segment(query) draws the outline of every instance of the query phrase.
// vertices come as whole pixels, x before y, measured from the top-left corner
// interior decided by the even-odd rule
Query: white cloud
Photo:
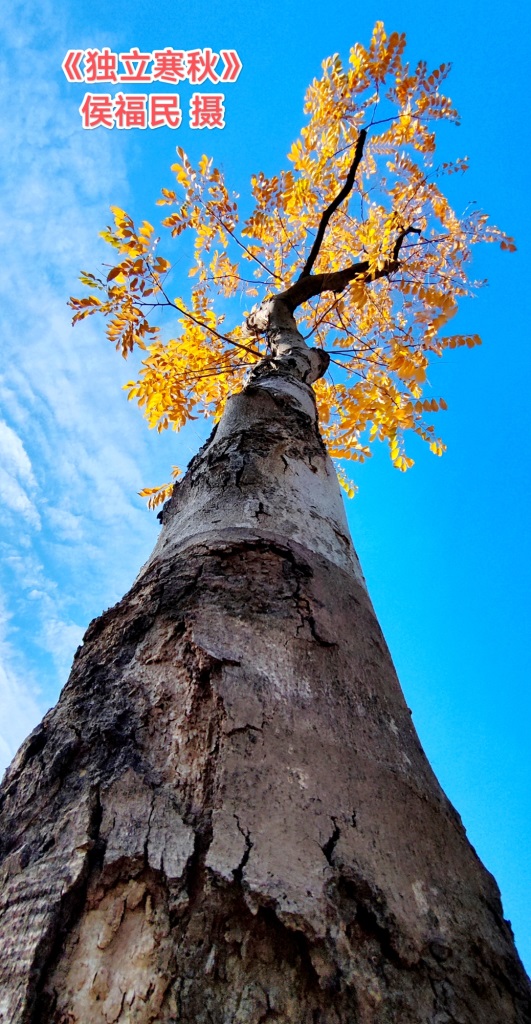
[[[0,595],[0,776],[11,761],[18,747],[25,737],[38,723],[46,709],[37,692],[36,687],[28,684],[28,670],[21,663],[17,664],[17,658],[13,648],[6,638],[9,630],[9,617]]]
[[[66,682],[72,661],[73,654],[82,641],[85,628],[74,623],[65,621],[48,614],[41,633],[41,641],[46,650],[51,654],[59,676]]]
[[[35,528],[39,530],[41,526],[39,514],[28,492],[35,490],[35,480],[30,462],[22,441],[11,427],[0,419],[0,500],[4,508],[4,513],[11,512],[23,518]]]
[[[52,507],[47,508],[45,512],[46,519],[49,526],[56,538],[60,541],[71,541],[78,542],[82,541],[84,532],[83,527],[83,516],[74,514],[65,507]]]
[[[21,516],[38,529],[40,529],[40,520],[37,512],[28,495],[18,481],[0,466],[0,500],[3,504],[4,508]]]
[[[26,737],[38,723],[47,709],[29,690],[23,677],[15,672],[9,664],[3,661],[5,655],[0,647],[0,776],[11,761],[20,745]]]
[[[6,472],[11,472],[32,485],[34,484],[34,478],[30,461],[24,448],[22,441],[15,432],[4,421],[0,420],[0,459]]]

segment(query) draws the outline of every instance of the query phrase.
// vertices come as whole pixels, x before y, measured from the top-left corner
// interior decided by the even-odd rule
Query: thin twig
[[[215,336],[220,340],[242,349],[260,358],[262,357],[260,352],[242,343],[236,341],[225,335],[223,335],[211,327],[199,320],[186,310],[183,309],[170,300],[161,283],[157,281],[158,286],[164,297],[168,306],[174,309],[203,329]],[[156,281],[152,271],[150,270],[153,280]]]

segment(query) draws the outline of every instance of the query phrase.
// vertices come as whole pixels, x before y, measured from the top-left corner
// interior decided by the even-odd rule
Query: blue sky
[[[281,7],[265,2],[130,3],[126,8],[94,0],[84,13],[76,3],[8,3],[3,15],[0,69],[3,114],[0,122],[3,351],[0,366],[0,494],[3,508],[0,544],[0,767],[5,766],[28,731],[56,699],[88,621],[123,595],[154,544],[158,526],[136,493],[141,487],[165,482],[171,464],[185,464],[205,437],[202,423],[180,435],[152,436],[120,388],[131,374],[89,319],[72,332],[66,298],[80,289],[75,280],[80,268],[95,270],[106,255],[97,233],[108,221],[110,203],[152,220],[160,186],[171,187],[175,145],[215,155],[233,186],[243,193],[251,172],[279,170],[301,125],[303,92],[327,55],[367,40],[377,17],[390,29],[407,32],[410,58],[454,62],[447,89],[462,115],[462,127],[444,129],[442,158],[469,155],[471,170],[451,183],[458,210],[474,200],[518,242],[515,256],[485,246],[477,255],[473,274],[491,281],[474,302],[467,302],[451,328],[483,336],[482,348],[452,352],[435,366],[430,379],[450,408],[438,418],[449,452],[440,460],[412,444],[416,465],[407,475],[394,471],[383,451],[356,472],[359,494],[347,507],[353,538],[419,734],[438,777],[463,818],[473,845],[498,881],[523,960],[531,970],[530,826],[529,485],[530,418],[528,413],[531,372],[525,298],[530,257],[528,103],[530,17],[523,3],[473,5],[453,0],[438,8],[413,0],[402,8],[392,3],[284,2]],[[188,128],[136,131],[83,131],[78,108],[87,87],[68,83],[60,68],[67,49],[235,48],[245,65],[237,82],[226,86],[226,128],[193,132]],[[180,89],[184,111],[193,89],[187,84]]]

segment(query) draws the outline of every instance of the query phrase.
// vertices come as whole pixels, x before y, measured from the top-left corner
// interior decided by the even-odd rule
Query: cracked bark
[[[468,843],[458,816],[440,789],[418,742],[352,546],[334,472],[319,436],[310,382],[324,370],[323,356],[306,348],[287,309],[275,300],[255,315],[255,327],[270,330],[272,357],[258,368],[244,392],[230,399],[225,415],[163,511],[160,540],[127,596],[89,626],[60,701],[23,745],[2,786],[0,1020],[6,1024],[122,1024],[126,1021],[195,1024],[308,1024],[523,1024],[530,1019],[529,987],[502,914],[497,887]]]

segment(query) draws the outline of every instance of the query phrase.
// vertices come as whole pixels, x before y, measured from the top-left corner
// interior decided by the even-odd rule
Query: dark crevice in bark
[[[258,501],[258,507],[254,514],[257,519],[261,516],[268,517],[266,518],[271,518],[271,513],[267,511],[262,501]]]
[[[374,909],[367,903],[358,903],[356,914],[356,923],[361,929],[365,933],[370,936],[374,936],[378,941],[383,957],[401,968],[405,966],[404,962],[397,950],[393,941],[392,935],[390,930],[379,923],[379,918],[380,914],[378,909]]]
[[[188,894],[192,910],[200,899],[204,889],[206,873],[205,862],[212,839],[212,828],[209,821],[202,829],[198,829],[194,835],[194,849],[186,868],[184,878],[184,886]]]
[[[263,732],[263,726],[257,726],[246,723],[244,726],[240,726],[226,731],[226,736],[231,737],[239,734],[243,734],[249,732]]]
[[[149,846],[151,830],[151,826],[155,805],[155,794],[153,791],[151,798],[151,804],[147,824],[146,837],[145,837],[143,854],[144,862],[144,868],[147,869],[149,865]]]
[[[318,631],[318,627],[314,616],[310,610],[308,601],[306,599],[303,603],[305,607],[304,611],[300,610],[302,622],[302,626],[307,625],[314,641],[319,645],[323,647],[334,648],[338,646],[337,641],[331,641],[321,636]],[[294,596],[298,599],[298,593]]]
[[[319,977],[312,962],[312,944],[302,932],[288,928],[280,921],[273,907],[260,906],[253,915],[242,900],[240,880],[236,878],[234,886],[211,878],[191,913],[187,910],[175,927],[179,963],[175,987],[179,1019],[189,1024],[199,1021],[212,1021],[218,1024],[229,1019],[255,1023],[269,1020],[304,1024],[316,1020],[326,1021],[328,1001],[334,990],[346,1011],[331,1020],[351,1023],[357,1019],[354,1013],[356,999],[352,991],[339,994],[336,969],[330,968],[329,978]],[[193,935],[193,948],[186,950],[184,937]]]
[[[334,824],[334,830],[325,844],[321,847],[324,855],[329,864],[333,867],[333,853],[341,835],[341,831],[337,823],[336,818],[332,817],[332,820]]]
[[[245,839],[245,849],[239,864],[232,872],[235,881],[237,885],[241,885],[243,876],[244,869],[248,862],[253,845],[254,845],[250,837],[250,832],[241,826],[238,816],[234,815],[237,824],[238,830]]]
[[[17,777],[22,772],[31,759],[39,754],[43,749],[47,740],[47,732],[44,723],[40,723],[32,732],[25,742],[19,754],[20,762],[17,773]]]
[[[351,543],[349,539],[346,535],[335,529],[334,531],[336,535],[344,544],[347,549],[351,549]]]
[[[349,877],[344,873],[344,869],[339,867],[340,873],[333,884],[344,907],[343,913],[347,924],[347,934],[354,944],[375,940],[381,956],[396,968],[402,969],[410,966],[400,952],[398,938],[399,930],[387,908],[385,899],[382,894],[373,889],[365,879]]]
[[[163,585],[160,603],[160,612],[167,613],[177,606],[186,604],[187,600],[194,595],[200,582],[203,571],[203,564],[199,561],[188,573],[168,574],[162,580]]]

